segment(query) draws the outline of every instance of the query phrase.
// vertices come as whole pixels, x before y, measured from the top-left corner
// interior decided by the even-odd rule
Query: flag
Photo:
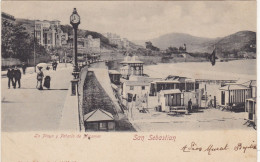
[[[210,61],[213,67],[215,64],[216,55],[215,57],[216,54],[216,50],[215,47],[212,53],[209,57]]]

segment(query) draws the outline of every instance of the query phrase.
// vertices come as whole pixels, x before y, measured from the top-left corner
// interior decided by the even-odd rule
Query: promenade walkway
[[[50,70],[49,73],[51,77],[51,86],[50,90],[45,89],[45,90],[40,91],[36,89],[36,73],[33,73],[33,68],[27,68],[27,75],[22,75],[21,84],[21,88],[14,89],[12,88],[8,89],[6,77],[2,77],[1,81],[2,105],[1,121],[2,125],[2,131],[6,132],[15,131],[55,131],[59,129],[63,108],[72,76],[71,74],[72,70],[72,65],[68,63],[66,68],[64,64],[60,63],[58,66],[57,71]]]

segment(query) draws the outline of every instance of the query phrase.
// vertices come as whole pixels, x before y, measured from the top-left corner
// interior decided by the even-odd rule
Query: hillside
[[[251,52],[255,52],[255,49],[251,49],[250,45],[256,46],[256,33],[251,31],[241,31],[236,33],[235,33],[225,37],[212,39],[210,38],[196,37],[188,34],[178,33],[167,34],[151,40],[154,46],[158,47],[161,49],[166,49],[171,46],[176,47],[182,46],[185,43],[187,46],[187,52],[195,53],[196,52],[205,53],[203,52],[210,53],[213,51],[214,45],[215,45],[219,52],[226,54],[227,53],[236,53],[240,51]],[[146,41],[136,41],[136,43],[141,44]]]
[[[167,34],[151,40],[154,46],[158,47],[161,49],[166,49],[171,46],[175,47],[179,47],[183,45],[185,43],[187,46],[187,51],[190,52],[206,52],[202,49],[201,45],[209,42],[215,41],[215,39],[206,38],[196,37],[188,34],[178,33],[170,33],[172,34]]]
[[[224,54],[229,53],[233,53],[235,54],[242,51],[247,52],[256,52],[256,49],[254,48],[256,45],[256,32],[248,31],[241,31],[223,38],[216,43],[215,45],[219,52],[223,53]]]

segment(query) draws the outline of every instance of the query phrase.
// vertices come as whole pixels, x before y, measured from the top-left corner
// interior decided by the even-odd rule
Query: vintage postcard
[[[256,20],[257,14],[256,1],[58,1],[1,1],[1,158],[2,162],[48,162],[125,161],[129,162],[160,161],[247,161],[257,162],[257,65]]]

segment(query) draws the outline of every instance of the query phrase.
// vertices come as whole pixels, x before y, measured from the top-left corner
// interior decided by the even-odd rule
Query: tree
[[[160,51],[160,49],[152,45],[153,44],[149,41],[144,43],[146,44],[146,49],[149,49],[153,51]]]
[[[20,59],[21,61],[25,61],[31,57],[32,56],[33,56],[34,49],[34,45],[35,47],[36,54],[41,55],[46,55],[47,53],[44,47],[34,40],[34,36],[29,34],[24,26],[20,24],[16,24],[16,25],[3,26],[2,31],[2,57],[11,57]]]
[[[5,23],[7,22],[2,21],[2,25],[1,34],[2,32],[1,41],[2,41],[1,46],[1,53],[3,54],[1,54],[3,58],[12,57],[13,53],[12,48],[12,41],[14,40],[13,35],[13,25],[11,24]]]

